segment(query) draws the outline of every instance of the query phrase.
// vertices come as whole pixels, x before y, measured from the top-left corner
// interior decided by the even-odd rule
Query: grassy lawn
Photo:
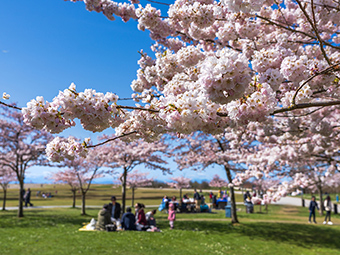
[[[84,222],[89,222],[91,218],[95,218],[99,209],[91,208],[87,209],[88,216],[80,216],[80,209],[63,208],[25,211],[25,218],[16,218],[16,211],[0,211],[0,244],[1,254],[152,254],[319,254],[340,254],[340,218],[337,214],[332,220],[336,225],[328,226],[320,224],[322,220],[320,216],[316,217],[319,224],[315,225],[307,224],[308,210],[304,208],[270,205],[267,213],[259,213],[258,207],[255,214],[246,214],[241,205],[239,215],[240,224],[230,225],[230,219],[224,218],[224,211],[214,211],[210,214],[204,213],[177,214],[177,219],[175,223],[175,230],[169,230],[167,215],[163,213],[156,213],[157,222],[163,233],[135,232],[79,232],[78,230]]]
[[[68,185],[52,185],[44,184],[43,187],[32,188],[31,202],[34,206],[65,205],[72,205],[72,193],[70,190]],[[106,203],[109,203],[112,195],[115,195],[121,204],[121,188],[112,188],[112,185],[91,185],[91,188],[88,192],[86,198],[86,205],[101,206]],[[179,195],[179,190],[145,189],[141,188],[136,190],[135,195],[135,202],[141,202],[147,205],[159,205],[165,195],[172,197],[174,194],[178,199]],[[10,207],[18,205],[18,194],[20,192],[16,189],[8,189],[6,206]],[[53,196],[52,198],[45,199],[40,196],[35,196],[38,190],[46,193],[51,192]],[[127,206],[131,206],[131,200],[132,194],[131,189],[127,189]],[[76,205],[81,206],[81,196],[78,192],[76,200]],[[243,201],[242,194],[236,194],[237,203]],[[188,193],[189,197],[193,197],[193,190],[188,191],[190,192],[183,191],[183,194]],[[206,196],[206,201],[210,200],[208,192],[201,193]],[[2,202],[3,193],[1,189],[0,194],[0,202]]]

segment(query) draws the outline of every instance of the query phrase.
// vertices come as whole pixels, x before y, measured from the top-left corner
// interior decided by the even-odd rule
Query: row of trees
[[[116,169],[120,168],[124,170],[118,179],[122,187],[122,192],[123,210],[125,209],[126,193],[126,186],[132,188],[134,195],[134,188],[144,186],[151,185],[153,180],[146,177],[146,173],[132,172],[135,167],[139,165],[143,165],[151,169],[160,169],[165,173],[169,173],[169,169],[164,166],[168,163],[161,157],[165,155],[169,156],[169,146],[162,140],[157,142],[149,143],[142,140],[127,142],[120,140],[116,140],[112,137],[101,137],[101,139],[107,139],[114,140],[110,143],[99,147],[94,147],[89,150],[85,158],[81,157],[64,157],[63,160],[56,165],[51,163],[46,159],[45,148],[48,142],[52,140],[52,136],[45,132],[36,130],[28,126],[23,123],[21,113],[14,109],[3,109],[0,121],[1,139],[1,156],[0,161],[1,165],[0,178],[0,183],[4,191],[4,201],[3,208],[5,208],[6,195],[8,184],[14,181],[18,181],[20,185],[19,196],[19,207],[18,216],[23,217],[23,210],[22,206],[24,182],[26,170],[30,167],[34,165],[57,166],[61,168],[67,168],[57,172],[50,178],[57,183],[61,182],[69,185],[73,195],[73,207],[75,207],[76,191],[80,189],[82,197],[82,214],[86,214],[86,195],[89,190],[93,180],[106,174],[117,175]],[[180,178],[173,178],[174,183],[169,183],[169,187],[177,184],[178,188],[189,187],[190,179],[184,178],[186,184],[184,185]],[[58,138],[58,145],[61,146],[70,139]]]
[[[198,132],[178,138],[173,137],[149,143],[142,140],[126,141],[112,137],[101,137],[101,139],[111,142],[100,146],[92,146],[89,142],[86,157],[80,157],[75,154],[64,158],[57,165],[68,169],[57,172],[52,178],[57,182],[62,182],[70,185],[73,196],[73,206],[75,206],[75,198],[76,190],[80,189],[82,197],[82,214],[86,213],[85,198],[93,180],[105,174],[117,174],[116,170],[120,168],[124,170],[119,176],[119,181],[122,186],[122,194],[123,208],[125,208],[126,194],[126,186],[130,187],[134,190],[137,186],[150,185],[153,180],[146,178],[145,174],[131,172],[135,167],[142,164],[151,169],[159,169],[166,173],[170,170],[164,166],[168,163],[161,157],[165,156],[173,156],[180,169],[189,168],[200,172],[210,166],[218,165],[224,169],[228,180],[233,209],[232,222],[238,222],[236,208],[234,190],[234,184],[239,185],[255,175],[259,182],[266,183],[265,190],[269,190],[269,195],[265,194],[265,202],[268,203],[272,200],[276,200],[297,188],[308,188],[313,191],[317,190],[321,195],[324,186],[339,185],[338,178],[333,160],[330,168],[326,163],[322,164],[320,157],[326,157],[319,154],[315,156],[319,161],[306,165],[306,161],[298,161],[302,154],[292,151],[295,160],[282,160],[288,155],[282,152],[289,149],[286,144],[280,146],[280,153],[273,154],[273,150],[277,150],[278,146],[274,141],[255,143],[262,140],[261,136],[255,135],[253,130],[245,130],[241,132],[230,132],[223,135],[213,136]],[[19,197],[21,202],[25,172],[27,168],[34,164],[51,165],[44,156],[44,148],[52,137],[46,133],[28,127],[22,128],[25,124],[21,121],[21,114],[15,110],[5,110],[1,122],[2,133],[1,184],[6,195],[5,190],[10,181],[17,180],[21,187]],[[167,185],[180,189],[185,188],[190,186],[190,178],[178,177]],[[228,185],[225,180],[214,177],[209,186],[222,187]],[[277,178],[290,177],[293,181],[289,184],[279,182]],[[70,139],[57,138],[60,147]],[[19,203],[18,217],[23,217],[22,203]],[[276,179],[271,181],[269,177],[274,174]],[[249,143],[251,135],[254,142]],[[313,155],[308,154],[310,162]],[[270,138],[271,134],[267,134],[266,139]],[[261,177],[267,176],[267,180]],[[42,143],[41,137],[45,138]],[[305,141],[304,146],[308,145]],[[277,158],[273,159],[274,154]]]

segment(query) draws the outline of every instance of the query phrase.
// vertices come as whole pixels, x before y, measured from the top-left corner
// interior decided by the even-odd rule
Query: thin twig
[[[298,93],[302,88],[304,86],[310,81],[316,77],[320,75],[324,74],[332,70],[333,69],[339,69],[339,66],[340,62],[337,63],[332,65],[325,69],[320,72],[319,72],[307,79],[304,83],[300,85],[298,89],[296,90],[294,95],[292,99],[292,105],[295,105],[295,100]]]
[[[327,73],[333,69],[339,69],[339,66],[340,62],[339,62],[335,64],[330,66],[331,67],[328,67],[320,72],[315,74],[307,79],[304,83],[303,82],[297,90],[296,90],[292,100],[292,105],[295,105],[295,101],[296,97],[299,92],[303,87],[304,86],[310,81],[316,77],[323,74]]]
[[[170,6],[170,4],[157,1],[151,0],[146,0],[146,1],[154,3],[163,5]]]
[[[8,107],[13,108],[18,110],[22,110],[23,109],[16,106],[7,104],[1,101],[0,100],[0,104],[5,106]]]
[[[125,109],[138,110],[147,111],[157,113],[159,112],[159,110],[149,109],[140,107],[126,106],[117,105],[116,108],[119,109]]]
[[[95,145],[91,145],[85,147],[87,148],[92,148],[103,145],[109,142],[113,141],[117,139],[119,139],[132,134],[137,133],[137,131],[133,131],[128,133],[127,133],[120,136],[115,137],[107,140],[101,143]]]
[[[314,31],[317,38],[319,42],[320,46],[320,48],[325,59],[330,66],[332,65],[332,64],[327,55],[324,49],[323,45],[323,41],[320,36],[318,31],[316,25],[315,15],[313,7],[313,0],[311,0],[311,5],[312,13],[314,21],[314,22],[311,20],[308,14],[305,9],[302,5],[300,1],[301,0],[296,0],[300,8],[304,14],[311,26]]]
[[[335,101],[321,102],[305,103],[293,105],[287,108],[281,108],[276,110],[271,114],[273,115],[279,113],[292,111],[298,109],[302,109],[314,107],[320,107],[327,106],[340,105],[340,100],[337,100]]]

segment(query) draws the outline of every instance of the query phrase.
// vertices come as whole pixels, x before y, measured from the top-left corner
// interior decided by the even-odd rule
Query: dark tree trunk
[[[132,208],[134,208],[134,193],[135,189],[136,188],[132,187]]]
[[[124,169],[122,181],[122,212],[125,213],[126,199],[126,184],[127,174],[127,170],[125,167]]]
[[[322,187],[320,186],[318,186],[319,195],[320,207],[320,215],[323,215],[324,208],[323,203],[322,191]]]
[[[182,201],[182,188],[180,188],[180,195],[179,200]]]
[[[4,191],[3,200],[3,206],[2,210],[7,210],[5,209],[6,205],[7,193],[7,188],[3,187],[3,193]]]
[[[24,200],[23,196],[24,184],[23,180],[20,180],[19,183],[20,187],[19,192],[19,199],[18,214],[17,216],[20,217],[24,217],[23,210],[23,206]]]
[[[87,192],[82,191],[82,206],[81,215],[86,215],[85,207],[86,193]]]
[[[239,223],[238,218],[237,220],[236,203],[235,196],[234,187],[230,187],[231,206],[231,208],[232,223]],[[232,183],[232,178],[230,170],[228,167],[224,166],[227,176],[229,183]]]
[[[72,191],[73,197],[73,201],[72,208],[75,208],[76,206],[76,191],[74,188]]]

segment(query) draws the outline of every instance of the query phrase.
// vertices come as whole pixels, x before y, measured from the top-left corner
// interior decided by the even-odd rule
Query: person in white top
[[[324,206],[326,213],[325,219],[323,223],[323,224],[327,224],[328,223],[329,225],[333,225],[333,223],[331,221],[331,217],[332,205],[331,201],[330,196],[327,196],[326,200],[324,202]],[[329,221],[327,223],[327,217]]]

